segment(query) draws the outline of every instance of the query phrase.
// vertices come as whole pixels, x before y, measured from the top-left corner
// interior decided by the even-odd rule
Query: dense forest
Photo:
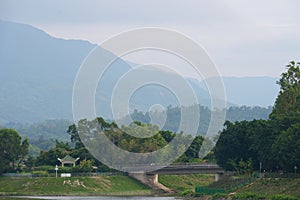
[[[35,169],[46,170],[53,172],[53,166],[61,164],[60,163],[57,158],[62,158],[69,155],[75,158],[80,157],[79,165],[76,167],[66,168],[60,170],[70,170],[72,172],[91,172],[95,167],[100,171],[115,171],[104,165],[91,154],[84,145],[75,125],[74,124],[69,126],[67,133],[69,134],[70,140],[75,146],[71,147],[69,142],[61,142],[56,140],[54,147],[47,151],[41,151],[39,155],[35,158],[26,156],[28,152],[28,140],[26,139],[22,142],[18,133],[12,129],[0,129],[0,139],[6,138],[1,144],[3,155],[0,156],[5,160],[0,168],[0,172],[10,172]],[[102,127],[96,134],[96,135],[101,131],[103,131],[108,139],[117,146],[123,149],[131,152],[142,153],[152,152],[164,147],[176,136],[179,136],[179,140],[189,140],[193,143],[189,146],[184,147],[187,149],[182,156],[178,158],[176,162],[193,162],[200,161],[198,154],[204,137],[198,136],[194,139],[189,135],[177,134],[170,131],[159,130],[157,126],[149,124],[143,124],[140,122],[135,122],[127,126],[124,126],[120,128],[114,123],[107,122],[102,118],[97,118],[93,121],[81,120],[79,124],[84,124],[84,128],[92,128],[89,126],[96,122]],[[142,138],[129,135],[128,132],[135,132],[138,134],[154,134],[154,136]],[[161,156],[168,156],[179,149],[182,149],[182,146],[175,147]],[[6,137],[12,132],[14,135],[11,137]],[[15,161],[19,165],[12,164],[10,163]],[[12,141],[7,144],[6,140]],[[121,158],[115,162],[120,162]],[[89,138],[94,136],[88,135]],[[105,152],[112,154],[113,152]],[[141,160],[142,164],[145,160]],[[12,157],[9,155],[15,155]]]
[[[300,63],[290,62],[287,66],[287,71],[282,74],[281,79],[277,82],[280,86],[280,91],[275,103],[274,108],[270,115],[270,118],[266,120],[258,120],[235,122],[233,123],[228,121],[226,122],[215,147],[214,154],[219,165],[228,170],[235,170],[239,172],[246,168],[250,171],[257,170],[262,165],[263,169],[270,171],[276,171],[281,170],[290,172],[296,170],[300,165]]]

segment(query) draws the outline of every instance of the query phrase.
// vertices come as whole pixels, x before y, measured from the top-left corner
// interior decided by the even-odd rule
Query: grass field
[[[179,193],[187,190],[194,191],[196,186],[207,186],[214,181],[214,175],[208,174],[192,174],[188,175],[160,175],[158,176],[159,182],[166,186],[167,187],[176,191],[179,192]]]
[[[261,199],[282,200],[296,200],[300,199],[300,179],[284,178],[264,178],[262,179],[257,179],[251,183],[246,185],[243,187],[234,191],[229,191],[233,193],[231,194],[220,195],[220,199]],[[159,182],[163,184],[171,189],[176,190],[180,195],[188,191],[194,191],[195,186],[207,186],[211,185],[214,181],[214,176],[212,175],[190,174],[192,175],[159,175]],[[211,196],[210,198],[215,199],[219,199],[217,196]],[[226,184],[226,180],[224,180],[223,184]],[[207,196],[202,199],[209,198],[208,196]],[[213,185],[218,185],[214,183]],[[186,194],[191,194],[190,192]]]
[[[124,196],[147,195],[151,195],[151,190],[140,183],[128,177],[124,176],[109,176],[105,177],[82,177],[60,178],[49,177],[31,178],[20,178],[0,177],[0,195],[67,195],[73,195],[77,196],[88,195],[112,195],[117,196],[121,195]]]
[[[83,196],[135,196],[139,195],[143,196],[148,195],[152,195],[153,191],[137,181],[125,176],[104,176],[102,177],[83,177],[61,178],[39,177],[41,178],[20,178],[0,177],[0,200],[8,199],[12,200],[14,199],[2,197],[5,195],[24,195],[41,196],[45,195],[54,196],[58,195]],[[257,199],[292,200],[300,199],[300,179],[282,178],[264,178],[262,179],[258,179],[251,183],[235,191],[230,195],[225,195],[225,198],[234,199]],[[188,191],[194,191],[195,186],[207,186],[214,182],[214,175],[192,174],[190,175],[159,175],[159,182],[181,194]]]
[[[239,182],[240,188],[236,189],[229,187],[229,189],[225,189],[224,194],[221,195],[222,198],[231,199],[250,199],[255,200],[255,199],[278,200],[296,200],[300,199],[300,179],[292,178],[264,178],[260,179],[255,179],[248,183],[241,185]],[[214,189],[224,189],[224,186],[229,186],[229,185],[233,186],[236,181],[231,181],[229,176],[227,179],[223,179],[219,182],[215,182],[208,187]],[[217,196],[221,194],[216,194]],[[217,197],[213,199],[218,199]]]
[[[252,194],[264,196],[268,198],[272,198],[272,196],[276,195],[278,196],[283,195],[281,196],[293,197],[296,199],[300,199],[300,179],[284,178],[263,178],[265,179],[260,179],[255,181],[252,183],[241,188],[236,191],[237,194]]]

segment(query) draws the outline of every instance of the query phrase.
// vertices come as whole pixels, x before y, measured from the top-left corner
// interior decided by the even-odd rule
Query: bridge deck
[[[178,164],[174,165],[153,165],[135,166],[123,168],[124,171],[127,171],[131,173],[138,173],[157,174],[195,174],[204,173],[209,174],[224,173],[224,171],[222,168],[215,164]]]

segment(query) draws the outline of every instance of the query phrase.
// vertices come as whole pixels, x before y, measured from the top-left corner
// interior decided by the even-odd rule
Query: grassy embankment
[[[235,196],[251,196],[264,197],[267,199],[300,199],[300,179],[290,178],[264,178],[255,181],[237,190]]]
[[[185,191],[190,190],[188,191],[193,191],[195,190],[195,186],[207,186],[213,182],[214,180],[214,175],[206,174],[192,174],[188,175],[158,175],[159,181],[161,183],[167,187],[178,192],[179,194]]]
[[[300,179],[292,178],[264,178],[262,179],[257,179],[250,183],[240,188],[226,193],[221,195],[220,194],[214,195],[207,195],[206,198],[217,199],[223,199],[256,199],[293,200],[300,199]],[[191,194],[194,192],[195,186],[207,186],[210,188],[223,188],[233,183],[227,180],[213,183],[214,177],[210,175],[183,175],[179,176],[173,175],[166,175],[164,176],[159,176],[159,181],[171,189],[178,191],[181,194]]]
[[[54,196],[59,195],[90,196],[106,196],[104,195],[123,196],[150,195],[152,191],[137,181],[125,176],[107,176],[105,177],[82,177],[60,178],[49,177],[31,178],[20,178],[0,177],[0,195],[41,195],[41,196],[45,195]]]
[[[154,192],[140,183],[128,177],[122,176],[108,176],[104,177],[83,177],[61,178],[50,178],[46,177],[42,178],[18,178],[0,177],[0,195],[47,195],[54,196],[56,195],[85,196],[91,195],[96,196],[123,196],[150,195]],[[229,191],[233,194],[226,194],[219,196],[228,199],[281,199],[300,199],[300,179],[282,178],[265,178],[261,179],[258,179],[247,185],[234,191]],[[199,186],[220,187],[229,183],[227,182],[212,184],[214,180],[214,175],[200,175],[193,174],[189,175],[159,175],[159,182],[172,189],[178,192],[178,194],[182,194],[188,191],[194,191],[195,186]],[[211,198],[218,199],[216,195],[211,195]]]

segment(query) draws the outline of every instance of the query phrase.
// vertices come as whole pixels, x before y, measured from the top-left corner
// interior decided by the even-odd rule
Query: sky
[[[218,68],[222,76],[267,76],[278,77],[285,69],[285,65],[292,60],[300,61],[300,1],[296,0],[170,0],[111,0],[107,1],[101,0],[46,0],[42,1],[38,0],[0,0],[0,19],[28,24],[41,29],[53,36],[68,39],[82,39],[98,44],[119,33],[136,28],[149,27],[156,27],[165,28],[177,31],[193,39],[205,49]]]

